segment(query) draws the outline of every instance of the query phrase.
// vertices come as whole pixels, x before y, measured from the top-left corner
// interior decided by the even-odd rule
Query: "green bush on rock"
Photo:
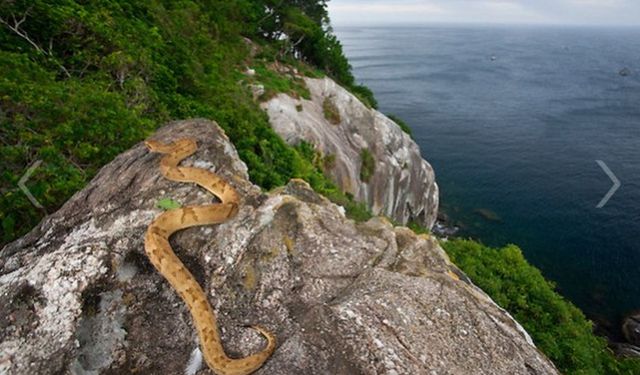
[[[388,113],[387,117],[396,123],[401,129],[401,130],[407,134],[413,139],[413,136],[412,131],[408,124],[397,116]]]
[[[360,155],[361,159],[360,178],[362,182],[368,183],[373,175],[375,171],[375,160],[370,150],[365,148],[361,150]]]
[[[485,291],[494,301],[513,315],[532,337],[538,348],[550,358],[563,374],[640,374],[640,361],[628,360],[617,360],[607,346],[606,339],[594,335],[592,325],[579,309],[555,292],[553,284],[544,279],[540,271],[526,261],[520,249],[513,244],[500,249],[491,248],[470,240],[458,239],[441,243],[451,260],[463,270],[475,284]]]
[[[324,99],[322,107],[323,107],[323,112],[325,119],[329,121],[331,124],[336,125],[340,124],[341,120],[340,114],[338,109],[333,100],[333,99],[328,97]]]

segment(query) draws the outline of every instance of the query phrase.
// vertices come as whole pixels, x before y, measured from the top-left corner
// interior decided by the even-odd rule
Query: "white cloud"
[[[570,3],[576,6],[601,7],[620,7],[623,2],[618,0],[569,0],[569,4]]]
[[[636,0],[401,0],[397,1],[371,0],[330,0],[329,5],[330,14],[335,24],[342,25],[355,24],[396,23],[467,22],[498,23],[528,23],[597,24],[640,25],[640,1]]]
[[[330,2],[330,14],[334,23],[351,23],[351,21],[356,21],[356,23],[366,23],[371,22],[376,23],[401,22],[405,21],[410,22],[414,22],[418,20],[428,20],[446,15],[446,11],[439,5],[426,2],[412,3],[365,3],[342,1]]]
[[[425,3],[401,4],[362,4],[348,3],[342,4],[338,2],[334,2],[337,3],[331,7],[335,12],[354,13],[360,13],[364,12],[376,14],[406,13],[434,14],[432,15],[442,14],[444,10],[440,5]]]

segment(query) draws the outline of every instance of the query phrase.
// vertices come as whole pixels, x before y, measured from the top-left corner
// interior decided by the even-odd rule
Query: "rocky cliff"
[[[165,142],[189,136],[198,139],[199,151],[183,163],[211,170],[228,180],[244,197],[238,216],[219,225],[188,229],[176,234],[171,241],[173,248],[203,286],[219,318],[225,348],[231,356],[244,356],[260,349],[264,342],[246,324],[262,324],[278,336],[278,348],[258,374],[556,374],[554,366],[535,348],[519,325],[471,283],[450,262],[436,241],[378,218],[359,224],[345,218],[342,209],[312,191],[306,183],[294,180],[281,189],[266,194],[247,180],[247,169],[220,128],[204,119],[171,123],[152,137]],[[193,185],[172,182],[160,176],[159,157],[140,144],[124,153],[102,169],[92,182],[26,236],[5,247],[0,254],[0,374],[211,374],[201,366],[196,337],[187,308],[147,259],[143,247],[143,235],[151,220],[161,211],[155,206],[160,198],[170,198],[184,205],[210,203],[212,196]]]
[[[622,327],[623,334],[628,343],[619,343],[616,345],[617,353],[624,356],[640,358],[640,312],[635,312],[624,319]]]
[[[432,227],[436,220],[439,196],[433,169],[422,157],[418,146],[398,125],[378,111],[368,108],[356,97],[329,78],[319,79],[303,78],[311,95],[310,99],[297,98],[284,94],[279,94],[262,105],[268,114],[271,125],[278,134],[290,144],[295,145],[303,141],[310,143],[320,152],[325,161],[325,172],[343,191],[351,193],[358,201],[367,203],[374,214],[383,214],[405,225],[410,220],[416,221],[428,228]]]

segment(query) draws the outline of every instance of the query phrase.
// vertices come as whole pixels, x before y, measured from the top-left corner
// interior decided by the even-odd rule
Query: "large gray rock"
[[[452,265],[434,239],[391,224],[380,217],[360,225],[346,218],[340,208],[312,191],[306,183],[294,180],[285,187],[267,194],[247,181],[247,170],[229,141],[215,124],[201,119],[173,123],[160,130],[153,138],[168,141],[188,136],[198,139],[199,151],[183,163],[213,170],[236,187],[244,199],[238,216],[220,225],[188,229],[173,236],[172,247],[204,287],[218,315],[226,350],[233,356],[243,356],[260,349],[264,342],[255,332],[241,327],[246,324],[263,324],[278,335],[278,349],[258,374],[557,374],[552,364],[539,353],[516,322],[473,285]],[[158,166],[160,155],[150,153],[141,144],[124,153],[102,169],[92,182],[29,234],[4,248],[0,255],[0,374],[210,374],[209,369],[200,369],[196,335],[185,305],[146,259],[142,238],[148,224],[161,211],[154,206],[161,197],[169,197],[183,204],[203,204],[213,199],[197,186],[169,181],[161,176]]]
[[[418,146],[398,125],[378,111],[368,108],[353,95],[329,78],[320,79],[304,78],[311,95],[311,101],[281,94],[262,104],[268,115],[272,126],[277,133],[290,144],[295,145],[303,141],[313,144],[324,157],[332,159],[325,171],[329,176],[343,191],[351,193],[358,201],[365,202],[375,214],[383,214],[405,225],[411,219],[431,228],[436,221],[439,197],[433,169],[422,157]],[[368,149],[375,161],[375,172],[368,182],[361,180],[362,156],[363,149]],[[339,114],[339,123],[334,123],[325,117],[325,105],[335,108]]]

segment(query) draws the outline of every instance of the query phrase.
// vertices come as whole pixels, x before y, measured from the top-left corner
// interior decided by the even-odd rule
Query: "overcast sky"
[[[623,25],[633,25],[640,26],[640,0],[396,0],[329,0],[330,16],[334,25],[338,26],[374,24],[429,23],[437,22],[460,23],[476,22],[485,23],[558,24]]]

